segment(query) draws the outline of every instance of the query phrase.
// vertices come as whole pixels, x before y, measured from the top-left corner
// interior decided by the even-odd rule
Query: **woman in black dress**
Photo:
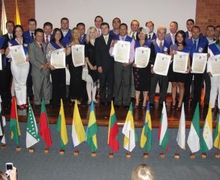
[[[144,68],[137,68],[135,63],[133,66],[134,80],[136,93],[135,94],[136,98],[136,102],[135,107],[137,108],[139,105],[140,93],[143,92],[143,101],[142,108],[145,109],[147,100],[148,93],[150,89],[150,79],[151,71],[150,63],[148,63],[148,65]],[[150,47],[151,44],[147,39],[146,33],[142,27],[140,27],[137,34],[137,39],[135,43],[135,49],[139,47]]]

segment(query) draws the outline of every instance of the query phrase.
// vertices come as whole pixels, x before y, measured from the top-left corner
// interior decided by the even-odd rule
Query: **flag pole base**
[[[7,145],[6,144],[2,144],[1,147],[2,150],[6,150],[7,149]]]
[[[92,152],[91,155],[91,157],[96,157],[97,153],[96,155],[96,152]]]
[[[175,159],[180,159],[180,154],[176,153],[174,156]]]
[[[60,150],[59,153],[60,155],[64,155],[65,154],[65,150]]]
[[[47,148],[45,148],[44,151],[45,154],[48,154],[49,153],[49,149]]]
[[[34,153],[35,151],[35,149],[33,148],[29,148],[29,153]]]
[[[16,149],[17,152],[20,152],[22,148],[19,146],[17,146]]]
[[[131,158],[131,153],[129,152],[126,153],[126,158]]]
[[[215,153],[215,158],[219,159],[220,157],[220,153]]]
[[[195,159],[196,155],[195,157],[195,153],[191,153],[190,156],[191,159]]]
[[[148,153],[143,153],[143,158],[148,158],[149,157]]]
[[[165,158],[165,154],[164,153],[160,153],[160,158],[163,158],[161,159]]]
[[[206,153],[202,153],[201,157],[204,159],[207,158],[207,154]]]
[[[75,155],[73,156],[78,156],[79,155],[79,151],[77,150],[76,151],[75,150],[73,154]]]
[[[114,153],[109,153],[109,158],[114,158]]]

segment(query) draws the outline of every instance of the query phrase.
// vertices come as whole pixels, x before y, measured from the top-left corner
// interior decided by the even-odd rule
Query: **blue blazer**
[[[69,28],[69,30],[66,35],[66,36],[63,37],[62,42],[62,43],[64,46],[65,48],[71,41],[71,31]]]
[[[30,34],[30,31],[28,31],[30,30],[26,31],[23,33],[23,37],[24,37],[26,43],[29,44],[33,42],[35,40],[33,39],[32,38]]]
[[[165,37],[165,41],[171,45],[173,44],[172,41],[170,34],[171,33],[167,33]]]

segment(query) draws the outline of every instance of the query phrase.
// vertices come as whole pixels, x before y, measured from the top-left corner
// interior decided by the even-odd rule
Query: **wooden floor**
[[[95,106],[95,113],[97,121],[99,126],[108,126],[109,117],[110,113],[110,106],[99,106],[97,103]],[[181,112],[175,110],[171,108],[171,100],[168,99],[166,102],[166,106],[168,119],[168,124],[169,128],[178,128],[179,121]],[[154,107],[150,109],[151,118],[152,120],[152,124],[153,128],[158,128],[162,109],[157,102]],[[146,112],[141,107],[137,109],[133,109],[134,120],[135,122],[135,127],[142,127],[143,125],[145,114]],[[55,107],[49,107],[49,106],[46,108],[50,124],[55,124],[57,121],[57,119],[59,111],[59,107],[53,108]],[[128,110],[123,107],[119,107],[121,108],[115,108],[116,115],[118,122],[119,126],[123,126]],[[88,121],[89,113],[89,106],[87,105],[80,105],[79,108],[80,114],[84,125],[87,125]],[[65,103],[64,106],[66,120],[67,124],[72,124],[73,108],[75,108],[68,103]],[[189,129],[192,118],[194,111],[189,108],[187,108],[186,110],[185,108],[186,122],[186,127]],[[26,122],[27,118],[27,110],[18,110],[19,117],[19,121],[24,122]],[[205,109],[201,107],[200,110],[201,127],[203,126],[207,113],[208,109]],[[39,121],[40,112],[40,108],[39,106],[37,107],[33,107],[37,122]],[[11,119],[10,118],[9,115],[9,111],[6,115],[7,120]],[[215,122],[213,122],[213,126],[215,127]]]

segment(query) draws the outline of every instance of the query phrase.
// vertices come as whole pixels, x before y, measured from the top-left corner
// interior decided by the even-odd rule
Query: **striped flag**
[[[118,133],[118,127],[117,120],[114,108],[113,101],[111,103],[111,109],[109,121],[108,134],[108,142],[107,142],[110,148],[115,152],[117,152],[119,149]]]
[[[218,117],[218,122],[216,123],[216,127],[214,135],[214,147],[218,148],[219,150],[220,148],[220,111]]]
[[[93,100],[90,107],[90,111],[89,120],[86,132],[87,138],[86,140],[90,147],[91,148],[91,152],[95,152],[98,148],[97,140],[98,126],[96,120],[96,118],[94,110],[94,104]]]
[[[182,105],[181,115],[180,118],[178,131],[176,140],[178,145],[181,146],[179,147],[185,150],[186,148],[186,142],[185,127],[186,129],[185,121],[185,117],[184,102]]]
[[[21,25],[20,15],[19,10],[18,4],[17,0],[15,0],[15,22],[14,20],[15,25]]]
[[[200,133],[200,119],[199,108],[199,104],[198,102],[193,116],[192,122],[190,128],[189,134],[188,136],[187,143],[192,153],[194,153],[200,150],[200,137],[199,139]]]
[[[150,102],[148,102],[145,118],[145,120],[141,135],[140,146],[142,148],[143,148],[147,151],[149,151],[151,149],[152,145],[152,125],[150,111]]]
[[[20,141],[19,136],[21,136],[21,134],[18,118],[17,110],[17,106],[16,97],[14,97],[16,96],[12,97],[11,104],[10,122],[11,140],[12,139],[16,142],[17,146],[20,146]]]
[[[42,99],[41,104],[41,111],[39,125],[40,123],[40,135],[41,137],[44,141],[46,145],[46,148],[49,148],[52,144],[51,134],[48,122],[48,120],[45,104],[44,99]]]
[[[76,100],[75,102],[73,115],[72,124],[72,137],[73,147],[75,147],[79,145],[81,143],[86,140],[86,135],[82,122],[78,107],[77,102]]]
[[[34,114],[34,113],[30,104],[29,98],[28,100],[28,117],[27,121],[26,136],[26,148],[29,148],[35,144],[39,142],[40,138],[39,137],[38,126],[37,128],[36,120]]]
[[[1,23],[1,30],[3,34],[6,34],[7,32],[6,26],[7,18],[6,11],[5,7],[4,0],[2,0],[2,8]]]
[[[59,133],[60,131],[60,148],[63,149],[64,149],[68,142],[68,138],[67,131],[66,122],[64,110],[62,98],[60,101],[60,109],[58,118],[56,128]]]
[[[161,116],[160,121],[159,129],[158,134],[159,144],[164,150],[168,151],[169,148],[168,143],[169,136],[168,135],[168,120],[167,115],[165,102],[163,102],[163,107]]]
[[[212,119],[212,114],[211,105],[209,105],[208,113],[205,120],[205,124],[204,124],[202,137],[201,142],[201,150],[202,152],[206,152],[210,150],[211,148],[212,150],[213,144],[213,134]]]
[[[124,135],[124,141],[123,145],[126,150],[130,152],[135,148],[136,144],[136,139],[134,123],[133,112],[132,103],[131,103],[127,114],[125,122],[123,127],[122,132]]]

